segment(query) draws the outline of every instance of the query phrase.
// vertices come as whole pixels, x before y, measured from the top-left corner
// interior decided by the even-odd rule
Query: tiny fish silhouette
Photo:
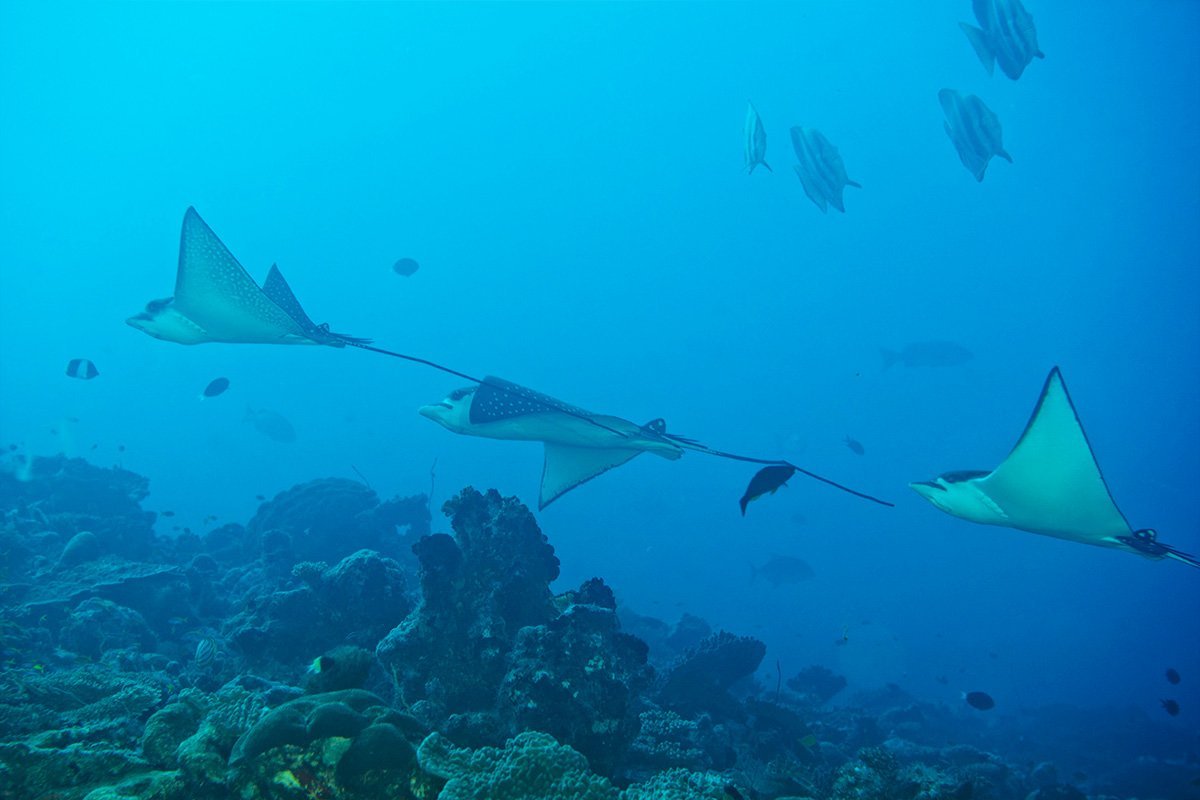
[[[227,378],[219,377],[210,382],[203,391],[203,396],[209,398],[218,396],[224,393],[230,387],[230,382]]]
[[[411,258],[401,258],[394,263],[393,270],[396,274],[403,277],[407,277],[411,276],[417,272],[419,268],[418,262]]]
[[[1180,711],[1179,703],[1173,699],[1165,699],[1160,701],[1165,711],[1172,717],[1179,715]]]
[[[994,708],[995,702],[993,698],[985,692],[977,691],[972,691],[964,695],[964,700],[972,707],[976,709],[985,711]]]
[[[1167,668],[1165,675],[1169,683],[1174,684],[1179,684],[1181,680],[1180,674],[1173,668]]]
[[[865,452],[863,445],[855,439],[847,435],[844,440],[844,442],[849,449],[857,455],[862,456]]]
[[[83,380],[90,380],[98,376],[99,373],[93,362],[87,359],[80,359],[76,358],[69,361],[66,370],[67,376]]]

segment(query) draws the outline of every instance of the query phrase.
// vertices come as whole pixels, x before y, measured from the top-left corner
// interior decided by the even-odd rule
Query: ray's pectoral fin
[[[550,442],[545,442],[545,458],[539,500],[539,510],[543,509],[556,499],[570,490],[604,473],[629,461],[645,450],[640,449],[579,447]]]
[[[303,343],[303,332],[299,325],[264,293],[196,211],[190,207],[186,211],[181,231],[180,250],[173,306],[207,333],[210,341],[254,343]]]

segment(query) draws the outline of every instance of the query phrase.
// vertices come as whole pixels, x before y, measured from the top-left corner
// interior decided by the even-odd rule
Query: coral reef
[[[519,734],[506,742],[503,748],[485,747],[475,751],[454,747],[442,734],[432,733],[422,742],[417,752],[422,770],[447,781],[437,796],[439,800],[475,800],[482,797],[491,800],[555,800],[562,797],[577,800],[617,800],[618,793],[608,780],[591,773],[586,759],[569,747],[559,744],[548,734],[531,731]]]
[[[596,770],[610,774],[616,769],[640,727],[635,713],[636,699],[652,679],[647,663],[647,647],[639,640],[620,631],[615,611],[601,606],[574,604],[548,624],[520,629],[510,656],[510,666],[500,687],[499,713],[512,730],[536,730],[546,732],[584,754]]]
[[[149,484],[138,476],[62,458],[31,461],[23,479],[0,473],[0,499],[7,503],[0,537],[0,799],[335,800],[490,798],[494,800],[778,800],[821,797],[914,800],[1024,800],[1176,796],[1194,775],[1168,730],[1138,713],[1101,714],[1056,708],[979,720],[943,703],[923,702],[895,683],[842,697],[847,681],[822,666],[804,668],[781,686],[754,681],[767,649],[760,640],[711,629],[705,621],[685,613],[674,626],[619,608],[613,590],[599,577],[555,595],[558,557],[527,508],[515,499],[467,488],[445,505],[454,534],[431,533],[423,495],[381,502],[367,486],[337,478],[303,483],[265,503],[246,527],[231,522],[205,533],[157,539],[140,504]],[[1135,743],[1152,742],[1157,753],[1129,759],[1104,730],[1127,730]]]
[[[379,643],[376,654],[396,679],[405,702],[429,701],[441,707],[464,711],[491,709],[507,667],[507,657],[520,627],[547,623],[557,614],[548,584],[558,576],[558,559],[528,510],[513,498],[503,499],[493,490],[484,495],[468,487],[444,505],[456,536],[437,534],[424,538],[412,547],[420,562],[421,600],[411,614]]]

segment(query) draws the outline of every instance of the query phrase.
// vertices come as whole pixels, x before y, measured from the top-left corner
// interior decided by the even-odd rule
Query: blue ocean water
[[[558,589],[601,575],[624,607],[673,622],[684,611],[767,643],[762,678],[824,664],[861,690],[895,683],[922,700],[958,703],[961,691],[986,690],[1004,712],[1050,705],[1133,708],[1162,721],[1195,753],[1200,696],[1199,581],[1189,567],[958,520],[936,511],[906,486],[950,470],[995,467],[1020,435],[1048,370],[1059,364],[1115,499],[1133,524],[1188,552],[1200,551],[1200,370],[1200,157],[1194,144],[1200,116],[1200,6],[1192,2],[1030,2],[1044,53],[1018,81],[986,74],[956,23],[972,20],[969,2],[461,4],[289,3],[6,3],[0,11],[0,439],[36,456],[63,453],[150,477],[149,509],[175,511],[158,529],[250,518],[258,500],[317,476],[365,477],[382,496],[430,491],[436,531],[447,527],[435,509],[468,484],[536,503],[543,458],[539,446],[456,436],[415,414],[465,382],[430,369],[350,349],[159,342],[122,323],[150,300],[172,293],[181,214],[193,205],[257,280],[276,262],[317,322],[475,375],[496,374],[583,407],[641,422],[663,416],[670,430],[732,452],[781,458],[897,504],[885,509],[801,477],[740,515],[737,501],[754,468],[692,452],[676,463],[646,455],[569,493],[536,516],[563,564]],[[962,167],[942,127],[941,87],[979,95],[998,115],[1012,164],[995,158],[980,184]],[[837,146],[858,189],[846,189],[846,213],[821,213],[802,192],[787,131],[796,124],[819,129]],[[884,369],[880,350],[928,340],[952,340],[974,353],[962,366]],[[763,117],[772,172],[742,166],[742,124],[748,100]],[[750,575],[773,555],[803,557],[813,579],[775,587]],[[272,442],[244,421],[247,406],[278,411],[295,425],[295,443]],[[70,358],[92,359],[101,376],[80,382],[62,374]],[[226,395],[200,401],[202,388],[219,375],[232,383]],[[391,271],[402,256],[422,265],[410,278]],[[1171,720],[1159,704],[1170,693],[1184,712]],[[1164,684],[1167,666],[1186,677],[1178,687]]]

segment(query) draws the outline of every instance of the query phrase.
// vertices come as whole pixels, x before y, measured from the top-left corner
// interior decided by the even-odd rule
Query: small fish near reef
[[[69,361],[66,369],[65,374],[70,377],[82,380],[91,380],[98,376],[99,372],[93,362],[87,359],[82,359],[76,358]]]
[[[210,398],[218,396],[224,393],[230,387],[230,382],[227,378],[219,377],[210,382],[203,391],[203,397]]]
[[[995,706],[995,702],[993,698],[985,692],[977,691],[974,691],[963,694],[963,699],[973,708],[983,711],[992,710]]]
[[[194,662],[196,667],[201,670],[206,670],[215,662],[219,654],[220,648],[219,642],[213,637],[209,636],[201,639],[198,643],[195,651]]]
[[[865,454],[865,447],[858,441],[848,435],[844,438],[844,442],[851,451],[857,455],[861,456]]]
[[[790,480],[796,472],[796,468],[789,466],[768,466],[759,470],[752,478],[744,494],[739,501],[742,515],[745,515],[748,504],[766,494],[773,494]]]
[[[1181,709],[1179,703],[1173,699],[1164,699],[1160,701],[1163,708],[1170,716],[1174,717],[1179,715]]]
[[[1179,684],[1181,680],[1181,675],[1173,668],[1168,668],[1166,671],[1165,676],[1168,682],[1172,684]]]

